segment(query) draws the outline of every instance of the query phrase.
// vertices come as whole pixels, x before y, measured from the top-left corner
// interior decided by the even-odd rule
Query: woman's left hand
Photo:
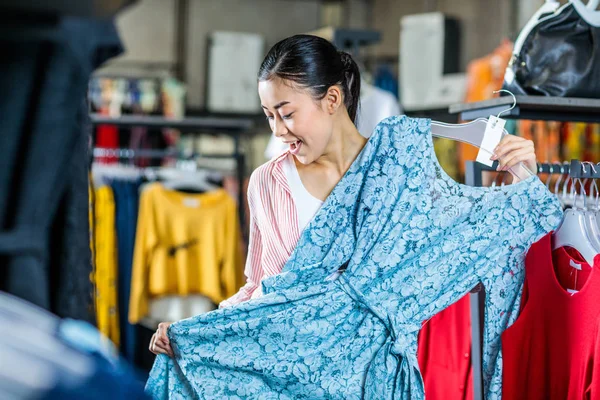
[[[529,170],[535,174],[537,174],[537,160],[533,141],[525,139],[521,137],[513,135],[507,135],[506,134],[494,150],[494,154],[491,158],[491,160],[498,160],[499,164],[497,170],[500,171],[506,171],[522,162]],[[516,180],[518,177],[513,174]]]

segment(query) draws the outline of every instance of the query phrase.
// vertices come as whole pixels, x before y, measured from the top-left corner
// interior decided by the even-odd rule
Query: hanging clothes
[[[136,323],[148,314],[150,300],[164,295],[182,295],[200,294],[209,298],[215,304],[233,295],[241,285],[239,281],[239,226],[236,203],[223,189],[201,194],[189,194],[168,189],[159,183],[154,183],[146,186],[141,194],[134,256],[129,309],[129,322]]]
[[[532,246],[526,257],[526,290],[524,294],[522,312],[517,321],[502,334],[502,349],[504,361],[503,378],[503,398],[510,399],[571,400],[587,398],[586,394],[595,383],[590,379],[598,372],[591,369],[596,362],[595,357],[598,344],[598,323],[600,319],[600,303],[597,298],[600,291],[600,276],[596,271],[600,266],[600,256],[596,256],[593,268],[579,256],[568,252],[562,247],[552,252],[552,235],[548,234]]]
[[[282,273],[262,280],[263,297],[171,324],[168,333],[176,357],[158,356],[147,384],[147,391],[156,398],[204,398],[257,397],[310,398],[420,399],[425,396],[416,356],[417,336],[421,323],[461,298],[481,280],[487,289],[483,355],[485,390],[488,399],[499,399],[501,394],[500,333],[515,320],[523,275],[523,259],[530,245],[558,225],[562,216],[560,204],[535,175],[511,186],[491,189],[468,187],[451,180],[441,169],[434,153],[429,120],[394,116],[382,121],[360,154],[334,189],[301,237]]]
[[[455,303],[425,322],[419,333],[418,344],[418,360],[423,378],[426,396],[428,400],[472,400],[474,394],[472,373],[471,348],[470,294],[468,294]]]
[[[51,308],[56,315],[63,318],[69,318],[81,320],[95,324],[96,319],[94,309],[94,290],[91,278],[93,267],[90,245],[91,236],[89,221],[89,154],[88,145],[90,136],[87,127],[83,125],[81,134],[77,136],[77,142],[71,157],[71,164],[69,168],[68,186],[60,202],[56,216],[51,227],[49,264],[51,292]],[[80,111],[84,116],[87,112],[86,101],[81,101]]]
[[[128,319],[133,258],[138,211],[140,180],[126,180],[112,179],[111,186],[114,194],[118,261],[118,281],[117,285],[118,293],[119,317],[121,352],[126,360],[134,363],[137,344],[137,338],[136,327],[129,323]]]
[[[96,314],[98,330],[108,338],[118,347],[120,343],[119,310],[117,299],[118,266],[117,261],[117,248],[115,218],[115,204],[112,189],[108,186],[102,186],[95,190],[94,201],[94,238],[95,268],[93,280],[96,286]]]
[[[54,310],[57,304],[64,304],[61,300],[57,303],[53,296],[57,288],[54,280],[63,273],[62,264],[55,263],[50,267],[50,233],[60,203],[73,179],[79,180],[70,169],[73,165],[72,157],[81,150],[80,135],[88,136],[80,124],[88,115],[81,110],[91,72],[103,62],[119,54],[122,50],[119,38],[112,21],[80,18],[58,18],[51,23],[32,26],[13,20],[7,21],[0,15],[2,31],[0,35],[0,50],[3,60],[0,64],[0,86],[4,95],[0,100],[0,113],[3,117],[0,146],[0,288],[46,309]],[[84,219],[73,234],[88,237]],[[86,277],[73,277],[74,285]],[[79,310],[73,317],[81,316]],[[69,310],[61,315],[69,316]]]

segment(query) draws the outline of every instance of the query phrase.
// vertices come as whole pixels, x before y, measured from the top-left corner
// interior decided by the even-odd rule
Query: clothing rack
[[[103,148],[95,147],[93,150],[93,158],[109,157],[130,159],[139,158],[174,158],[182,160],[192,160],[199,157],[208,158],[230,159],[234,158],[231,155],[217,154],[191,153],[191,154],[172,149],[139,149],[117,148]]]
[[[585,163],[578,160],[572,160],[570,165],[566,166],[569,168],[568,173],[571,178],[594,179],[600,179],[600,163],[594,165],[593,169],[589,163]]]
[[[113,118],[97,114],[90,114],[91,125],[105,124],[128,128],[135,127],[170,128],[179,130],[183,133],[191,133],[199,135],[208,134],[226,134],[234,139],[234,151],[229,154],[224,154],[216,156],[203,154],[198,156],[210,158],[233,158],[236,162],[236,173],[238,181],[238,209],[241,227],[245,239],[247,239],[247,233],[244,190],[244,179],[246,175],[246,164],[245,155],[241,148],[241,139],[243,135],[247,136],[254,132],[255,123],[253,119],[241,117],[217,117],[213,116],[201,117],[191,117],[180,119],[171,119],[159,116],[135,115],[124,115],[118,118]],[[124,158],[139,157],[176,157],[180,155],[189,159],[179,152],[161,150],[132,150],[128,149],[122,153]],[[96,149],[99,153],[104,150]],[[163,153],[151,153],[159,151]],[[119,157],[119,153],[113,156]]]
[[[451,105],[448,110],[448,114],[456,115],[462,120],[468,121],[478,118],[488,118],[501,112],[504,119],[521,119],[555,121],[600,123],[600,99],[589,99],[539,96],[523,96],[517,95],[515,107],[507,111],[507,109],[513,102],[512,96],[501,97],[478,102]],[[482,360],[483,309],[485,290],[471,293],[471,302],[472,362],[474,395],[473,400],[484,400],[483,387]],[[465,178],[465,184],[472,186],[483,186],[482,177],[483,171],[495,171],[497,163],[490,167],[470,160],[466,163]],[[551,164],[542,164],[540,169],[541,173],[551,172]],[[570,171],[578,167],[569,165]]]

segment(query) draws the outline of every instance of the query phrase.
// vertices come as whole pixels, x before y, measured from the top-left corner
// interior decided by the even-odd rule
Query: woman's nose
[[[275,136],[279,138],[287,133],[287,129],[285,125],[282,120],[275,119],[273,123],[273,132]]]

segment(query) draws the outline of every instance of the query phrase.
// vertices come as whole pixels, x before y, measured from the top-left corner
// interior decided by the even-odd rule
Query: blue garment
[[[131,285],[133,256],[136,232],[139,201],[139,192],[140,180],[132,181],[114,179],[111,184],[115,196],[116,232],[118,247],[118,293],[120,336],[120,349],[125,359],[131,363],[135,362],[135,357],[137,342],[137,334],[136,327],[128,322],[130,290]]]
[[[149,397],[144,393],[143,386],[136,373],[129,365],[113,355],[115,348],[91,325],[81,321],[67,319],[60,322],[57,335],[65,344],[81,353],[86,355],[92,366],[92,371],[91,375],[83,379],[66,375],[57,368],[53,371],[55,380],[54,386],[40,397],[43,400],[76,400],[80,399],[93,400],[145,400]]]
[[[382,66],[376,71],[374,82],[374,86],[387,91],[393,94],[397,100],[399,97],[399,84],[397,79],[389,66]]]
[[[177,398],[226,399],[423,399],[424,391],[416,356],[417,336],[421,323],[459,299],[481,280],[487,289],[483,369],[487,399],[499,399],[501,395],[500,333],[517,318],[524,273],[524,258],[529,246],[559,224],[563,212],[558,202],[535,175],[514,185],[497,188],[477,188],[456,183],[442,169],[434,153],[429,120],[404,117],[391,117],[381,122],[365,147],[304,232],[282,273],[262,280],[263,297],[178,322],[170,327],[168,334],[175,352],[175,360],[165,356],[158,356],[145,390],[157,399]],[[334,274],[341,266],[347,267],[341,274]]]

